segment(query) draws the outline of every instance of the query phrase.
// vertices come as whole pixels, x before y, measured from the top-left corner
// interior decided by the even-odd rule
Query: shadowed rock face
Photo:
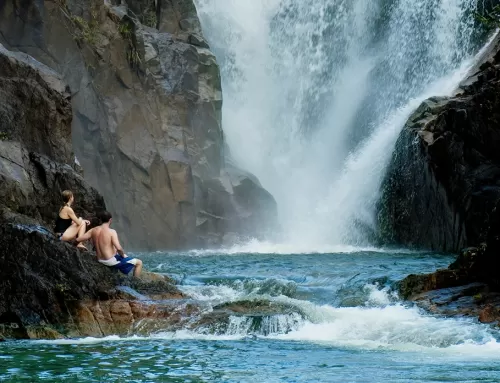
[[[478,317],[480,321],[487,323],[500,323],[500,215],[500,76],[500,41],[498,37],[493,46],[473,75],[464,81],[458,94],[452,98],[430,99],[424,102],[410,118],[399,138],[396,151],[386,180],[379,218],[383,237],[388,242],[396,242],[411,246],[457,252],[465,246],[472,246],[461,251],[456,261],[448,268],[424,275],[410,275],[399,283],[399,290],[404,299],[411,299],[432,312],[445,315],[466,315]]]
[[[500,170],[500,67],[498,41],[476,73],[463,83],[459,94],[449,99],[430,99],[424,102],[410,118],[401,134],[384,187],[380,216],[380,226],[385,241],[417,247],[456,252],[467,246],[476,246],[488,239],[491,233],[499,232]]]
[[[96,0],[39,1],[31,0],[20,3],[13,0],[6,0],[0,4],[0,41],[10,49],[24,51],[60,73],[72,91],[73,127],[73,147],[88,181],[102,193],[126,244],[140,249],[174,248],[220,245],[226,233],[263,237],[276,221],[276,204],[271,195],[263,189],[255,178],[226,163],[221,122],[222,97],[218,64],[203,38],[195,7],[191,0],[158,1],[156,7],[152,1],[128,1],[130,9],[123,5],[108,5]]]
[[[10,52],[0,45],[0,207],[0,220],[25,223],[34,222],[45,224],[48,228],[52,227],[59,209],[62,205],[61,192],[66,189],[73,190],[76,199],[75,212],[91,219],[97,211],[104,209],[104,202],[101,196],[85,182],[83,178],[77,171],[71,144],[71,103],[69,91],[59,76],[48,68],[24,54]]]

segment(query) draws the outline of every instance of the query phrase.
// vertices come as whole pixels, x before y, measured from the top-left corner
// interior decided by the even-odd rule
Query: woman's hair
[[[66,190],[62,192],[62,196],[64,203],[68,203],[70,200],[72,196],[73,198],[73,194],[70,190]]]

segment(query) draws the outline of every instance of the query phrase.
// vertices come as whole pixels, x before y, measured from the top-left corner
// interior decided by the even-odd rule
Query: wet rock
[[[286,304],[263,300],[247,300],[243,301],[230,302],[220,305],[214,307],[214,310],[226,311],[232,315],[247,316],[261,316],[285,314],[295,313],[299,311],[296,307]]]
[[[494,323],[496,322],[500,324],[500,311],[499,307],[496,307],[491,304],[489,304],[481,310],[479,314],[479,318],[478,318],[481,323]]]
[[[31,231],[27,228],[4,224],[0,226],[0,262],[6,266],[0,269],[0,296],[5,298],[0,300],[0,318],[4,318],[1,323],[17,323],[19,327],[25,329],[29,326],[42,326],[47,323],[56,326],[67,323],[71,315],[70,308],[72,302],[92,298],[97,299],[101,296],[105,296],[118,284],[117,275],[96,263],[94,253],[82,253],[70,244],[59,241],[51,235],[35,230]]]
[[[71,245],[57,240],[48,233],[35,228],[1,224],[0,229],[0,262],[7,267],[0,269],[0,296],[9,298],[0,300],[0,336],[7,338],[26,339],[54,339],[70,336],[103,336],[115,334],[126,335],[134,332],[135,327],[140,324],[142,333],[156,329],[166,329],[178,326],[196,312],[196,305],[186,303],[186,297],[164,276],[146,273],[144,280],[124,277],[111,269],[98,263],[94,252],[81,252]],[[115,286],[125,286],[142,295],[143,301],[134,295],[125,295]]]
[[[297,327],[299,323],[305,316],[299,308],[285,303],[280,303],[267,300],[245,300],[243,301],[228,302],[214,307],[208,312],[203,311],[188,324],[188,328],[201,333],[210,334],[219,334],[236,333],[240,335],[244,332],[251,334],[267,335],[270,331],[277,332],[286,333]]]
[[[430,99],[424,102],[410,118],[399,137],[390,168],[384,184],[379,217],[382,238],[387,242],[442,251],[457,252],[468,246],[477,246],[488,241],[490,233],[498,232],[500,189],[498,182],[500,175],[500,157],[497,148],[500,143],[500,63],[495,55],[500,49],[500,39],[497,38],[492,48],[485,56],[476,70],[455,96],[447,99]]]
[[[466,284],[468,280],[465,275],[463,275],[453,270],[443,269],[430,274],[410,275],[397,284],[401,296],[405,299],[413,299],[416,295],[434,290],[459,286]]]
[[[487,285],[479,283],[473,283],[466,285],[446,288],[440,287],[436,290],[426,291],[410,296],[411,300],[424,309],[434,314],[448,316],[464,316],[477,318],[481,323],[490,323],[494,324],[499,323],[500,317],[500,294],[495,292],[490,291]]]

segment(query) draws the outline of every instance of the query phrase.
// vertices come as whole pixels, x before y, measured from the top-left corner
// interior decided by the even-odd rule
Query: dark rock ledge
[[[461,84],[457,94],[450,98],[432,98],[424,102],[409,119],[399,138],[390,169],[385,182],[379,217],[379,221],[383,238],[386,243],[397,243],[412,247],[460,253],[456,261],[448,268],[426,275],[410,275],[399,284],[400,293],[404,298],[413,300],[433,312],[448,315],[467,315],[477,317],[483,322],[500,324],[500,105],[500,39],[497,38],[472,74]]]
[[[72,245],[58,241],[50,233],[46,233],[39,227],[5,224],[0,226],[1,265],[0,274],[0,338],[31,339],[45,338],[51,339],[67,337],[100,336],[115,334],[124,335],[136,333],[135,329],[140,322],[141,328],[151,330],[157,326],[168,328],[185,320],[194,307],[185,302],[185,296],[175,287],[170,279],[158,274],[146,273],[142,280],[124,277],[105,266],[98,264],[94,252],[81,252]]]

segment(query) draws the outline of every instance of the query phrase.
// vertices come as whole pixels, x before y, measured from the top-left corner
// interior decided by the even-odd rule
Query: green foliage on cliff
[[[91,17],[89,21],[86,20],[81,17],[77,16],[72,16],[71,19],[77,27],[78,29],[75,33],[75,39],[86,42],[86,43],[92,45],[96,43],[98,32],[97,12],[95,10],[91,10]]]
[[[98,7],[95,1],[92,2],[89,12],[88,20],[80,16],[72,15],[67,5],[66,0],[55,0],[61,11],[72,24],[75,28],[70,31],[73,36],[73,38],[79,42],[84,42],[90,45],[94,45],[96,43],[99,30],[98,14]]]
[[[122,37],[127,40],[131,38],[133,30],[131,24],[130,24],[127,22],[123,22],[118,26],[118,30]]]
[[[476,17],[479,22],[480,22],[485,26],[490,29],[493,29],[500,28],[500,5],[496,5],[491,11],[482,13],[476,13]]]
[[[142,23],[147,26],[152,28],[156,28],[157,26],[157,19],[156,12],[153,10],[147,10],[142,16]]]

